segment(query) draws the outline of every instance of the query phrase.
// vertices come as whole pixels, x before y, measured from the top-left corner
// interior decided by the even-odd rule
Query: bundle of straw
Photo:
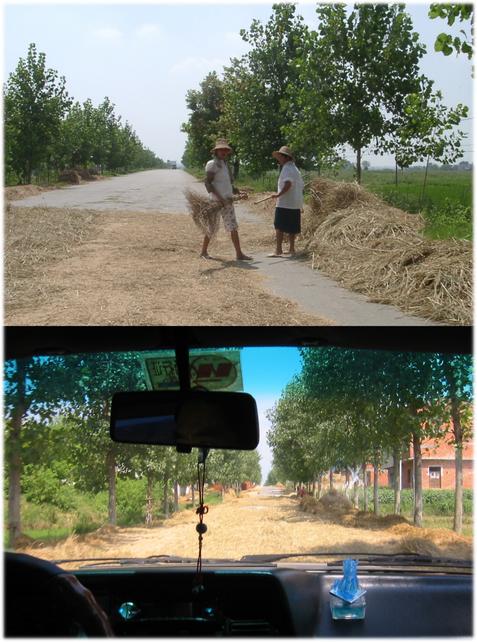
[[[220,214],[221,204],[210,200],[206,197],[199,194],[187,188],[184,192],[194,224],[196,225],[200,232],[212,238],[217,234],[220,222]]]

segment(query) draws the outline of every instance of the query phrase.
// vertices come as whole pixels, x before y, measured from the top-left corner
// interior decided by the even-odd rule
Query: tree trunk
[[[108,520],[110,525],[116,525],[117,520],[116,513],[116,462],[114,448],[109,448],[106,459],[108,482]]]
[[[444,359],[444,370],[449,384],[451,407],[451,416],[454,436],[455,466],[455,496],[454,519],[453,527],[455,532],[460,534],[462,532],[463,518],[463,435],[460,413],[460,406],[456,391],[456,383],[454,373],[449,358]]]
[[[329,489],[330,491],[333,490],[334,486],[333,485],[333,471],[334,470],[330,469],[329,474]]]
[[[353,506],[358,509],[359,507],[359,479],[355,479],[353,483],[352,498]]]
[[[462,444],[458,447],[456,443],[455,452],[455,497],[454,520],[453,528],[456,533],[460,534],[462,533],[463,519],[463,453]]]
[[[414,469],[414,525],[417,527],[422,527],[423,508],[422,485],[422,464],[421,441],[419,435],[413,433]]]
[[[24,174],[25,184],[31,184],[32,170],[30,159],[25,162]]]
[[[21,533],[21,516],[20,512],[21,494],[21,478],[22,464],[21,460],[20,449],[16,444],[12,444],[13,450],[10,454],[9,459],[9,484],[8,507],[8,514],[9,548],[16,548],[16,543]],[[19,432],[12,438],[19,441]]]
[[[195,487],[193,483],[191,486],[192,505],[193,509],[195,506]]]
[[[422,200],[424,196],[427,180],[428,173],[428,169],[430,157],[428,155],[427,159],[425,172],[424,179],[419,201],[419,208],[420,210],[422,204]]]
[[[357,148],[356,163],[356,179],[358,184],[361,184],[361,153],[362,151],[360,147],[358,150]]]
[[[374,475],[373,484],[373,501],[374,513],[377,517],[379,514],[379,467],[377,463],[373,463],[373,477]]]
[[[148,527],[152,526],[153,520],[153,487],[154,479],[152,474],[148,474],[147,477],[146,507],[145,523]]]
[[[21,445],[21,431],[23,418],[27,410],[27,403],[25,398],[26,390],[26,369],[24,361],[16,360],[16,373],[15,382],[17,390],[18,402],[12,414],[11,428],[9,434],[7,452],[9,473],[8,500],[8,545],[12,548],[16,548],[16,543],[21,533],[21,478],[22,468]]]
[[[168,489],[169,481],[168,474],[166,473],[163,478],[163,512],[166,520],[169,516],[169,500]]]
[[[321,497],[322,491],[322,475],[321,472],[318,477],[317,496],[318,501]]]
[[[451,413],[453,426],[455,445],[455,496],[454,523],[453,527],[455,532],[460,534],[462,532],[463,518],[463,434],[460,416],[458,400],[453,396],[451,400]]]
[[[350,485],[349,487],[350,481],[350,475],[349,470],[346,470],[345,473],[345,495],[349,500],[350,490]]]
[[[401,487],[402,483],[401,478],[401,449],[396,447],[393,453],[394,473],[393,477],[394,495],[394,514],[399,515],[401,512]]]
[[[395,161],[395,182],[396,188],[398,185],[398,164],[396,159]]]
[[[367,482],[367,464],[363,462],[362,466],[363,474],[363,494],[364,504],[363,509],[366,513],[368,510],[368,503]]]
[[[174,482],[174,512],[178,512],[179,510],[179,485],[177,480],[175,481]]]
[[[239,178],[240,166],[240,161],[238,157],[235,157],[234,161],[233,162],[233,170],[234,180],[238,179]]]

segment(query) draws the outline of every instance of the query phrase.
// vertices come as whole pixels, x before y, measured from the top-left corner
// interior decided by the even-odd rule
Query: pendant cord
[[[204,515],[207,514],[209,509],[207,505],[204,505],[204,494],[206,474],[205,464],[205,460],[197,464],[198,482],[199,504],[198,508],[195,510],[199,518],[199,522],[196,527],[196,529],[199,535],[199,548],[197,564],[197,571],[196,582],[198,585],[202,585],[202,544],[203,536],[208,528],[203,521]]]

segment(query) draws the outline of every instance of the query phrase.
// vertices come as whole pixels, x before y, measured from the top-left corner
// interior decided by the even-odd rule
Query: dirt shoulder
[[[50,186],[46,187],[29,184],[27,185],[22,185],[6,187],[4,189],[4,197],[6,202],[20,200],[28,197],[37,195],[44,192],[54,190],[59,188],[56,186]]]
[[[257,269],[251,263],[235,261],[231,240],[222,229],[210,249],[214,261],[199,258],[201,238],[188,216],[143,212],[102,212],[82,210],[7,207],[5,218],[5,325],[308,325],[330,324],[328,320],[306,313],[297,305],[267,293]],[[240,227],[242,246],[247,253],[265,249],[273,242],[273,230],[267,220],[243,222]]]
[[[467,559],[472,558],[472,538],[460,536],[443,529],[418,529],[406,523],[385,522],[379,527],[373,519],[363,527],[348,526],[349,520],[344,515],[339,518],[331,512],[318,515],[302,512],[296,499],[285,497],[263,497],[252,491],[244,493],[238,498],[227,499],[224,503],[212,506],[205,519],[208,529],[204,540],[203,557],[217,558],[226,557],[236,559],[249,554],[296,553],[331,552],[351,553],[355,552],[384,553],[411,552]],[[84,536],[73,536],[56,545],[26,548],[26,552],[48,559],[56,559],[111,556],[116,557],[140,557],[159,554],[166,554],[193,557],[197,554],[196,514],[192,509],[177,514],[159,526],[148,528],[104,528]]]

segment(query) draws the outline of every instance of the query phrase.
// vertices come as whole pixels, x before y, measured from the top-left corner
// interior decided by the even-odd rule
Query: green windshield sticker
[[[204,388],[208,390],[243,391],[243,380],[239,350],[227,350],[226,352],[218,351],[202,351],[197,354],[191,353],[190,360],[191,388]],[[155,354],[146,354],[143,358],[143,366],[146,377],[147,388],[153,390],[179,389],[179,380],[175,356],[159,356]]]

